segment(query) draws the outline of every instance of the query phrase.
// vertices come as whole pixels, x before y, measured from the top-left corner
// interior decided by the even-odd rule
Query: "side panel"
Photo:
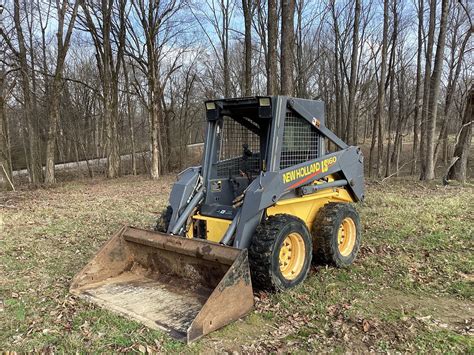
[[[331,174],[340,172],[349,183],[348,188],[356,202],[364,199],[364,188],[363,157],[359,147],[351,146],[346,149],[326,155],[321,158],[299,164],[289,168],[285,169],[280,172],[281,180],[284,191],[289,193],[289,196],[295,196],[294,189],[308,184],[315,180],[320,179]]]
[[[326,155],[321,158],[300,164],[283,170],[278,173],[274,172],[262,173],[259,178],[255,179],[249,187],[245,195],[240,222],[237,228],[234,246],[238,248],[248,248],[255,230],[261,220],[264,210],[270,207],[289,199],[298,198],[294,189],[308,184],[332,174],[339,173],[350,183],[347,187],[352,201],[361,201],[364,197],[363,162],[360,151],[357,147],[352,146],[338,152]]]
[[[340,202],[354,202],[347,190],[343,188],[329,188],[326,190],[322,190],[315,194],[306,196],[283,200],[278,202],[273,206],[269,207],[266,211],[268,216],[279,214],[290,214],[298,217],[304,221],[309,230],[311,230],[313,223],[320,208],[329,202],[339,201]]]
[[[361,151],[359,147],[350,147],[351,149],[347,153],[342,155],[340,161],[340,165],[344,176],[349,183],[349,187],[353,194],[356,198],[356,201],[363,201],[365,197],[365,191],[364,168],[364,158]]]

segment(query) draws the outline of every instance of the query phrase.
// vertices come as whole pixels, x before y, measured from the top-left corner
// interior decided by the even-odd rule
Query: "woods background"
[[[296,0],[95,0],[7,0],[0,8],[0,169],[5,181],[20,182],[19,177],[11,177],[14,170],[27,169],[28,182],[34,185],[57,182],[56,163],[83,162],[87,175],[104,174],[111,178],[124,174],[146,172],[154,179],[189,163],[190,145],[203,142],[204,100],[213,98],[280,94],[326,101],[327,125],[348,143],[361,145],[366,153],[367,175],[379,178],[401,174],[419,176],[421,180],[435,179],[435,173],[448,179],[466,180],[474,114],[472,2],[464,0],[346,0],[342,1]],[[106,169],[101,169],[91,159],[106,158]]]

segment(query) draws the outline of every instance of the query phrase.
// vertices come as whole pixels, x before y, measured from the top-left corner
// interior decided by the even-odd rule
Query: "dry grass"
[[[473,352],[473,283],[474,279],[472,187],[441,187],[404,180],[390,180],[384,184],[373,183],[368,186],[367,201],[359,207],[363,222],[364,246],[355,265],[345,270],[315,266],[307,282],[296,290],[278,295],[259,294],[255,312],[246,318],[212,334],[188,348],[164,335],[67,295],[71,278],[106,240],[123,224],[149,228],[166,201],[174,177],[168,176],[156,182],[140,177],[129,177],[113,180],[98,179],[67,183],[54,188],[3,194],[0,201],[0,350],[35,351],[190,351],[194,352],[223,351],[361,351]]]

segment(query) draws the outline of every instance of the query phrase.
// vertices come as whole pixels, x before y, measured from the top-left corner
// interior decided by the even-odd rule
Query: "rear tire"
[[[351,204],[347,203],[328,203],[320,209],[317,215],[312,228],[314,256],[314,260],[339,267],[346,267],[352,264],[355,259],[360,248],[361,240],[360,218],[357,212]]]
[[[161,213],[159,218],[157,220],[154,230],[158,232],[167,233],[167,232],[172,215],[173,211],[172,207],[168,205],[165,209],[163,209]]]
[[[309,231],[304,222],[300,219],[291,215],[281,214],[271,216],[258,226],[253,237],[252,243],[249,249],[249,260],[253,284],[258,288],[262,290],[273,291],[285,290],[296,286],[304,281],[308,273],[311,266],[312,252],[312,239]]]

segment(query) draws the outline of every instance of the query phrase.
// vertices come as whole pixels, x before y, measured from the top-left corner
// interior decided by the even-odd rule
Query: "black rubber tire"
[[[283,214],[279,214],[269,217],[258,226],[253,237],[252,243],[249,249],[249,261],[253,285],[258,289],[268,291],[279,291],[294,287],[303,282],[307,276],[311,266],[312,252],[312,240],[311,235],[304,222],[300,219],[291,215]],[[305,245],[305,260],[302,269],[297,277],[291,280],[286,279],[280,271],[279,258],[280,249],[286,237],[293,232],[297,232],[301,235]]]
[[[359,215],[352,205],[348,203],[328,203],[320,209],[317,215],[312,228],[313,242],[313,251],[314,253],[313,260],[317,262],[333,265],[339,267],[346,267],[352,264],[355,259],[360,248],[361,240],[361,231]],[[356,239],[352,250],[349,255],[345,256],[340,253],[338,245],[338,230],[343,220],[349,216],[354,222],[356,229]]]
[[[173,211],[172,207],[168,205],[162,212],[157,220],[154,230],[158,232],[167,233],[168,228],[172,215]]]

